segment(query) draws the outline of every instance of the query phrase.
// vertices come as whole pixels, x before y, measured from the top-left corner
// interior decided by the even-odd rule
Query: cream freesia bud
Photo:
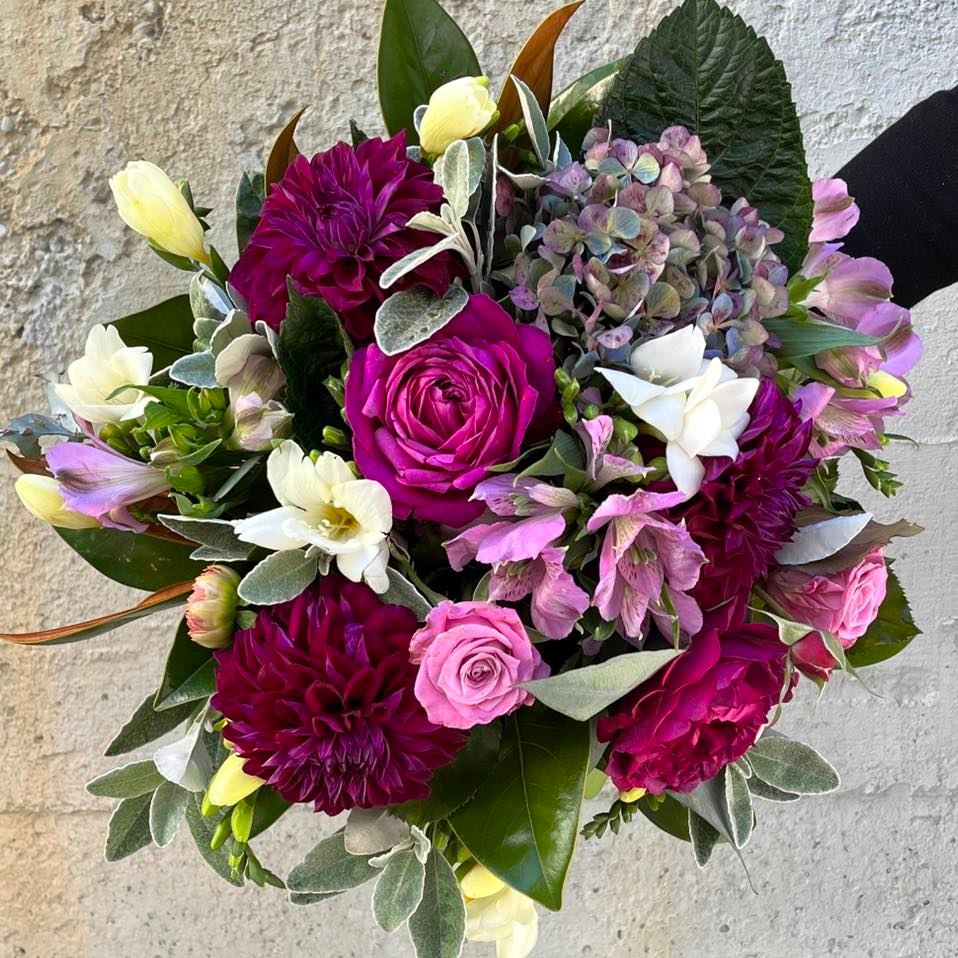
[[[490,124],[497,112],[497,104],[488,91],[488,77],[462,77],[442,85],[433,92],[421,121],[419,132],[421,148],[425,154],[441,155],[450,144],[459,139],[467,139],[478,134]]]
[[[163,170],[148,161],[134,161],[110,178],[109,184],[120,216],[129,227],[167,252],[208,264],[210,260],[204,245],[204,232],[201,224],[184,196]]]
[[[264,784],[264,780],[246,773],[243,769],[245,759],[232,751],[213,776],[206,793],[206,797],[211,804],[221,807],[234,805],[254,792]]]
[[[15,490],[24,506],[31,514],[54,527],[78,530],[82,529],[99,528],[101,524],[92,517],[78,513],[66,507],[57,480],[53,477],[42,475],[27,474],[19,477],[15,484]]]
[[[495,942],[497,958],[526,958],[532,951],[538,938],[538,915],[531,899],[507,885],[489,872],[484,866],[477,864],[461,879],[461,889],[464,897],[466,913],[466,939],[479,942]]]
[[[240,580],[239,574],[228,566],[213,565],[206,568],[195,581],[193,590],[188,598],[185,616],[188,633],[193,641],[206,648],[219,649],[228,645],[234,631],[237,602],[237,590]]]

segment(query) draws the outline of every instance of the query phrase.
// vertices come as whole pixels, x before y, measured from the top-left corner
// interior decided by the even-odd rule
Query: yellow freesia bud
[[[480,133],[493,119],[497,112],[497,105],[488,92],[489,79],[485,77],[462,77],[442,85],[433,92],[421,121],[419,132],[421,148],[425,154],[440,155],[456,140],[467,139]]]
[[[163,170],[148,161],[134,161],[113,176],[109,182],[120,216],[129,227],[169,253],[209,264],[210,260],[204,245],[204,232],[201,224],[184,196]]]
[[[92,517],[74,511],[66,507],[57,480],[49,476],[26,474],[19,477],[15,484],[15,490],[26,509],[37,518],[55,527],[77,530],[101,527],[100,523]]]
[[[642,798],[646,793],[646,789],[642,788],[634,788],[628,791],[619,793],[619,800],[626,804],[630,804],[635,802]]]
[[[879,370],[870,374],[867,379],[867,385],[878,392],[884,398],[898,398],[906,394],[908,386],[905,382],[889,373]]]
[[[254,792],[264,784],[264,780],[246,773],[243,769],[245,759],[232,751],[214,775],[207,790],[207,798],[211,804],[222,807],[234,805]]]
[[[527,958],[536,944],[538,933],[538,915],[531,899],[497,879],[484,866],[477,864],[464,877],[461,882],[466,911],[466,938],[471,941],[496,943],[496,958]]]
[[[464,897],[468,899],[478,899],[492,896],[506,887],[505,883],[480,864],[476,864],[463,878],[460,883]]]

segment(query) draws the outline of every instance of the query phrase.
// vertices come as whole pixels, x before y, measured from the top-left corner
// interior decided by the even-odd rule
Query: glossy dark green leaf
[[[347,356],[345,334],[336,314],[322,298],[302,297],[290,283],[287,315],[280,332],[277,351],[280,365],[287,379],[285,405],[294,415],[294,434],[306,451],[321,448],[323,428],[327,425],[342,427],[340,408],[324,384],[327,377],[338,374],[341,365]]]
[[[175,584],[195,579],[204,568],[204,563],[191,560],[190,555],[194,547],[189,543],[180,543],[143,534],[104,528],[75,530],[57,528],[56,532],[69,546],[98,571],[112,580],[133,588],[154,592]]]
[[[690,840],[688,821],[688,811],[673,798],[667,795],[662,795],[654,804],[648,796],[643,796],[636,803],[641,813],[658,828],[674,837],[686,842]]]
[[[845,653],[847,662],[854,668],[877,664],[902,652],[920,632],[914,621],[912,612],[900,582],[894,572],[889,567],[886,595],[881,605],[876,619],[865,633]]]
[[[422,826],[446,818],[467,803],[472,797],[497,763],[501,737],[501,725],[497,722],[487,725],[480,725],[471,730],[468,742],[457,755],[453,763],[437,770],[430,783],[431,792],[428,798],[403,804],[396,809],[397,814],[410,824]]]
[[[585,779],[589,765],[591,737],[588,723],[576,722],[539,707],[522,709],[505,720],[498,762],[470,803],[450,818],[451,824],[461,841],[478,860],[502,880],[552,910],[561,908],[563,886],[576,841]]]
[[[288,122],[275,141],[268,158],[264,175],[264,195],[268,194],[271,187],[282,179],[288,167],[300,153],[294,138],[296,128],[305,111],[305,107],[297,112]]]
[[[776,355],[782,359],[787,360],[807,358],[828,350],[842,347],[875,345],[881,341],[875,337],[866,335],[845,327],[818,321],[805,321],[789,317],[778,317],[762,321],[764,326],[782,342],[775,350]]]
[[[152,352],[154,360],[153,367],[155,371],[166,367],[182,356],[192,352],[194,339],[193,324],[194,319],[187,293],[167,300],[140,312],[126,316],[111,323],[118,331],[125,344],[129,346],[145,346]]]
[[[215,690],[215,661],[210,650],[198,645],[190,639],[184,619],[179,625],[165,665],[163,677],[154,701],[154,708],[161,711],[209,697]]]
[[[291,807],[291,803],[285,799],[271,787],[263,785],[255,793],[256,798],[254,808],[250,839],[254,838],[268,829]]]
[[[775,248],[790,270],[796,270],[804,258],[811,226],[812,200],[800,124],[785,71],[765,41],[739,17],[713,0],[687,0],[640,42],[629,62],[620,72],[597,119],[611,121],[614,134],[641,142],[655,142],[666,128],[680,123],[699,136],[712,165],[711,174],[729,203],[744,195],[769,223],[784,230],[785,240]]]
[[[593,126],[595,116],[610,90],[618,72],[628,59],[622,58],[591,71],[573,82],[554,97],[549,108],[547,120],[549,128],[557,131],[575,156],[587,133]]]
[[[242,253],[259,222],[261,210],[265,195],[265,178],[262,172],[245,171],[241,179],[237,191],[235,202],[236,230],[238,252]]]
[[[427,103],[432,92],[444,83],[462,76],[479,76],[482,72],[472,46],[456,23],[435,0],[386,0],[381,28],[377,72],[380,105],[386,126],[391,135],[406,128],[409,144],[419,143],[412,115],[418,106]]]

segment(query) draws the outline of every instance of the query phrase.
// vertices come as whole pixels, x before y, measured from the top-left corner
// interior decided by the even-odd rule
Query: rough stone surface
[[[945,290],[914,313],[928,348],[905,429],[920,445],[892,450],[906,487],[897,502],[883,502],[850,476],[850,485],[885,518],[905,512],[928,531],[894,550],[925,635],[895,663],[868,671],[872,693],[838,681],[817,706],[807,693],[790,707],[786,726],[830,756],[845,775],[840,794],[794,806],[765,806],[746,858],[756,893],[730,853],[699,873],[685,845],[667,839],[640,818],[617,839],[589,842],[576,860],[563,914],[542,917],[541,958],[662,956],[943,958],[956,952],[958,903],[958,754],[955,750],[958,634],[954,490],[958,482],[958,352],[953,333],[956,295]],[[0,420],[44,405],[42,372],[59,373],[80,348],[87,328],[177,292],[180,276],[153,257],[112,211],[106,177],[128,159],[146,157],[190,179],[199,199],[226,212],[240,169],[261,166],[268,145],[292,111],[311,103],[299,140],[318,148],[343,135],[350,116],[369,132],[378,129],[374,85],[377,0],[233,0],[229,3],[192,0],[1,0],[0,5]],[[407,955],[410,947],[402,934],[388,938],[373,927],[363,891],[308,909],[293,909],[278,893],[230,890],[204,867],[184,834],[166,851],[150,850],[110,867],[101,854],[110,803],[87,795],[82,784],[109,766],[99,753],[157,676],[173,621],[161,616],[77,647],[42,650],[0,649],[0,956],[229,956],[325,954],[329,958]],[[831,172],[921,97],[954,82],[958,16],[951,0],[843,0],[734,0],[731,5],[766,35],[789,69],[808,141],[813,174]],[[10,476],[0,487],[2,627],[40,629],[120,607],[131,595],[98,577],[18,507]],[[560,82],[622,53],[674,4],[669,0],[591,0],[567,31]],[[448,0],[492,77],[501,77],[519,41],[554,4],[545,0]],[[279,872],[334,824],[303,812],[287,816],[262,850]],[[215,216],[215,241],[226,252],[235,250],[228,216]]]

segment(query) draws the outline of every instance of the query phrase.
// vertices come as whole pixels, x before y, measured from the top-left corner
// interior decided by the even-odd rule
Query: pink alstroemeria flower
[[[607,450],[613,436],[614,426],[612,418],[606,415],[600,415],[593,419],[580,421],[576,429],[585,446],[587,455],[586,470],[589,482],[586,488],[590,491],[595,491],[616,480],[644,476],[652,469],[642,466],[622,457],[609,454]]]
[[[846,396],[821,383],[810,383],[795,391],[792,398],[801,403],[800,415],[803,421],[812,420],[816,428],[808,451],[816,457],[827,458],[842,455],[852,447],[874,452],[882,448],[878,436],[884,429],[884,416],[898,414],[900,401],[897,397],[884,398],[876,396],[865,398]]]
[[[845,237],[859,220],[860,212],[853,198],[849,196],[847,184],[843,179],[826,179],[815,181],[812,186],[813,206],[813,224],[809,239],[810,243],[827,242]]]
[[[810,278],[826,273],[824,279],[810,292],[803,303],[807,306],[846,320],[859,320],[877,304],[887,301],[890,297],[893,279],[888,267],[879,260],[869,257],[853,258],[837,251],[837,247],[826,246],[823,250],[810,250],[809,256],[802,268],[802,273]]]
[[[629,496],[613,495],[600,505],[588,522],[587,531],[596,532],[607,525],[599,561],[599,581],[593,601],[603,618],[616,623],[624,636],[633,640],[642,639],[644,626],[650,611],[668,634],[676,616],[681,631],[693,635],[702,628],[702,613],[697,603],[685,594],[698,583],[701,567],[706,560],[702,550],[689,535],[684,525],[671,522],[658,513],[684,501],[686,497],[683,492],[657,493],[638,490]],[[662,601],[664,587],[675,610],[675,618]]]
[[[162,471],[145,463],[125,457],[99,441],[94,445],[78,442],[65,442],[52,447],[46,455],[48,466],[59,483],[65,504],[74,511],[94,517],[105,527],[143,533],[148,525],[133,518],[127,507],[145,499],[168,492],[170,487]]]

